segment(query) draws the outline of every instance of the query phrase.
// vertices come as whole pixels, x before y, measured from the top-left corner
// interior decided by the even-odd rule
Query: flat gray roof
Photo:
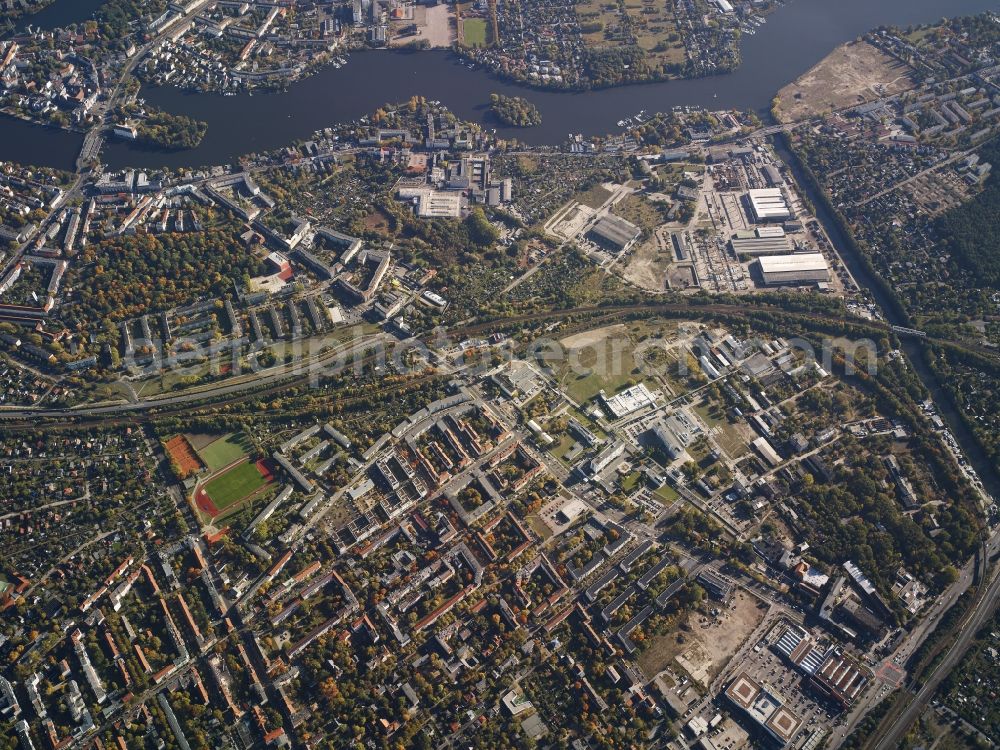
[[[620,217],[609,214],[601,218],[590,231],[604,239],[619,246],[624,247],[634,240],[641,234],[641,230],[630,222]]]

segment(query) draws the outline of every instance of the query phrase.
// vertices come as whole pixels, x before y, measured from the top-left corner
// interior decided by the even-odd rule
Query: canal
[[[775,143],[777,154],[789,167],[798,185],[815,208],[816,218],[822,225],[857,283],[868,291],[890,324],[909,327],[910,323],[895,301],[861,258],[835,218],[828,209],[816,185],[784,142],[780,136]],[[1000,473],[956,408],[952,397],[943,386],[926,359],[930,350],[926,342],[914,337],[899,337],[901,346],[916,374],[929,393],[940,415],[955,437],[965,456],[980,478],[986,491],[996,499],[1000,499]]]

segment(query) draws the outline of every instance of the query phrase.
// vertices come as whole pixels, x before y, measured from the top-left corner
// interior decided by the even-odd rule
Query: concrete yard
[[[596,214],[595,210],[576,202],[570,202],[556,213],[545,225],[545,230],[560,239],[569,240],[579,235]]]
[[[629,259],[622,273],[625,279],[641,288],[659,292],[665,290],[668,272],[674,264],[674,254],[671,242],[669,227],[665,225],[656,229],[651,239],[639,244]]]

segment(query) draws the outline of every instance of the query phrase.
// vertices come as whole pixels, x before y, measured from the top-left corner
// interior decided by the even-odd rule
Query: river
[[[945,14],[960,15],[1000,9],[1000,0],[789,0],[752,36],[745,36],[742,43],[743,63],[735,73],[708,78],[637,85],[577,93],[538,91],[507,83],[481,69],[471,70],[446,51],[406,52],[375,51],[354,53],[343,68],[327,67],[315,75],[291,85],[288,92],[227,97],[213,94],[190,94],[168,86],[143,90],[147,102],[172,112],[193,116],[210,124],[208,134],[197,150],[166,152],[114,141],[102,151],[104,161],[112,167],[195,167],[230,162],[242,154],[276,148],[334,123],[356,119],[385,103],[401,101],[417,94],[442,101],[462,118],[477,121],[528,144],[558,144],[571,132],[592,135],[618,131],[617,121],[642,111],[665,111],[677,105],[749,109],[765,112],[779,88],[809,69],[838,44],[848,41],[881,24],[907,25],[934,21]],[[81,145],[79,136],[48,129],[26,130],[0,117],[0,158],[70,168],[66,154]],[[487,109],[490,92],[525,95],[541,110],[543,125],[529,129],[507,129],[495,122]]]
[[[54,0],[56,1],[35,13],[22,16],[15,21],[14,25],[17,32],[25,31],[28,25],[47,30],[64,27],[90,19],[99,7],[103,4],[104,0]]]

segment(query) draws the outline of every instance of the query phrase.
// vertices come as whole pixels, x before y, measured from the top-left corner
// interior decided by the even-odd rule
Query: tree
[[[938,578],[939,585],[943,588],[956,582],[959,577],[959,572],[954,565],[946,565],[940,572]]]
[[[499,237],[499,231],[490,223],[481,207],[476,207],[470,213],[465,220],[465,224],[471,240],[477,245],[481,247],[488,247],[495,243]]]
[[[535,105],[521,97],[512,97],[495,93],[491,93],[491,111],[501,122],[509,126],[524,128],[540,125],[542,121],[541,114]]]

